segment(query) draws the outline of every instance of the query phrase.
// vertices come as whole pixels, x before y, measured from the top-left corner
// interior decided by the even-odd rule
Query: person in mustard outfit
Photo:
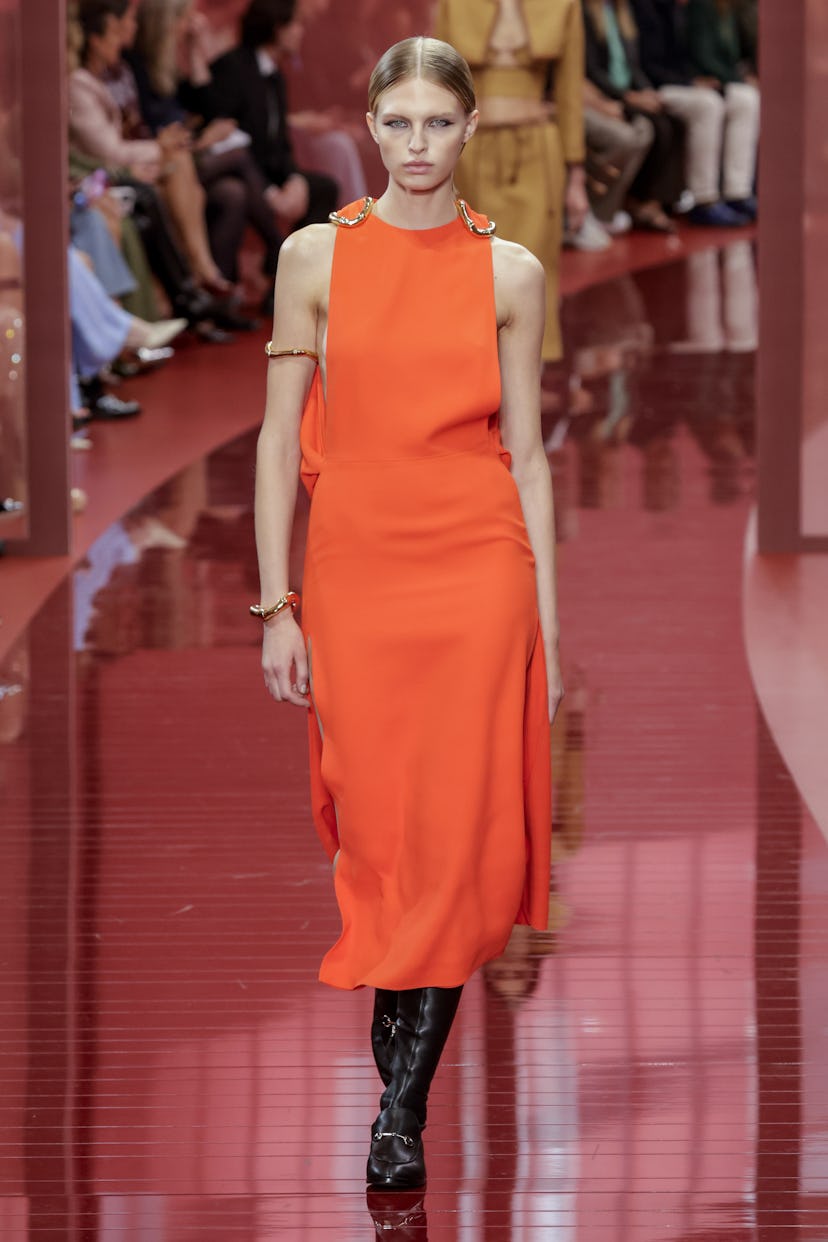
[[[271,696],[308,712],[312,805],[316,828],[332,863],[343,932],[323,960],[318,977],[335,988],[375,988],[371,1044],[385,1088],[371,1136],[368,1183],[386,1189],[421,1186],[425,1179],[422,1140],[428,1090],[467,978],[504,949],[515,923],[545,929],[548,915],[551,815],[549,726],[562,693],[557,647],[552,487],[540,429],[540,356],[545,314],[544,269],[525,248],[493,236],[494,225],[456,196],[453,177],[461,149],[475,134],[478,116],[470,68],[452,47],[420,36],[397,43],[382,56],[371,77],[367,122],[388,174],[388,188],[290,236],[279,255],[265,417],[258,445],[255,513],[262,602],[251,607],[264,623],[263,671]],[[287,577],[291,529],[299,474],[311,495],[300,627]]]
[[[480,112],[480,128],[475,141],[464,154],[457,171],[458,191],[496,221],[499,236],[522,244],[542,261],[547,277],[547,313],[543,360],[556,361],[563,355],[559,315],[559,266],[565,212],[572,232],[578,232],[588,211],[583,165],[585,157],[583,109],[584,65],[584,32],[580,0],[439,0],[435,34],[455,46],[471,65]],[[546,99],[550,77],[552,108]]]

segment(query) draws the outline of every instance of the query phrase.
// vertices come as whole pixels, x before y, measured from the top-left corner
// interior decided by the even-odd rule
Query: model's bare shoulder
[[[506,283],[517,290],[529,291],[545,281],[543,265],[527,248],[517,243],[498,238],[493,238],[493,263],[495,279]]]
[[[332,224],[311,224],[287,236],[280,250],[277,277],[277,289],[292,297],[300,297],[314,303],[322,299],[329,284],[336,229]]]
[[[331,223],[308,225],[290,234],[284,241],[280,250],[279,259],[280,267],[283,263],[293,271],[303,269],[308,270],[329,262],[332,253],[336,235],[336,228]]]
[[[511,322],[528,306],[542,305],[545,300],[545,272],[542,264],[528,249],[517,243],[495,238],[493,242],[492,256],[498,323],[501,327]]]

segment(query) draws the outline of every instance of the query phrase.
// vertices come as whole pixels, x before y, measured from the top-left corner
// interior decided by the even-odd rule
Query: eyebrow
[[[428,120],[435,119],[450,119],[457,114],[448,110],[428,115],[424,118]],[[411,119],[407,114],[396,111],[384,114],[384,119],[403,119],[407,120]]]

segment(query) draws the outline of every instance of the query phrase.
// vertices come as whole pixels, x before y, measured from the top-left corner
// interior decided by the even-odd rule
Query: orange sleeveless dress
[[[334,882],[343,931],[322,962],[318,978],[338,988],[456,986],[504,949],[515,921],[546,928],[549,890],[551,802],[546,671],[538,618],[534,563],[517,491],[498,432],[500,389],[491,240],[472,233],[460,218],[440,228],[401,230],[370,214],[361,224],[338,228],[333,257],[326,351],[327,394],[318,371],[302,418],[302,475],[311,498],[303,589],[302,621],[311,667],[310,753],[313,820],[330,859],[341,849]],[[364,205],[360,201],[342,213],[353,219]]]

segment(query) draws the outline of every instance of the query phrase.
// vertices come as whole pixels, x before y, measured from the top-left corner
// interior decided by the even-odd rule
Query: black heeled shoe
[[[410,1109],[391,1106],[382,1110],[375,1121],[371,1134],[371,1148],[367,1166],[366,1179],[369,1185],[376,1189],[393,1190],[422,1188],[425,1184],[426,1176],[420,1124],[414,1112]]]
[[[382,1082],[387,1087],[391,1081],[398,993],[390,990],[376,989],[375,994],[373,1017],[371,1027],[371,1040],[374,1059]]]

